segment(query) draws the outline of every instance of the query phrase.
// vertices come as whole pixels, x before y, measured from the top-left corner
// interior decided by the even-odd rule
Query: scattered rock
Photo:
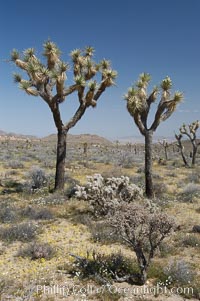
[[[192,229],[192,232],[196,233],[200,233],[200,225],[194,225]]]

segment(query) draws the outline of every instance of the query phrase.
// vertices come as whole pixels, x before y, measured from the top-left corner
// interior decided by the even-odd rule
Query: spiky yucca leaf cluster
[[[18,51],[16,49],[12,49],[14,50],[11,52],[11,59],[14,63],[17,59],[19,59],[20,56]]]
[[[163,91],[167,91],[171,89],[172,87],[172,81],[168,75],[166,78],[162,80],[161,85],[161,87]]]
[[[60,58],[61,52],[55,43],[52,42],[48,40],[43,45],[44,50],[43,54],[47,59],[48,63],[48,67],[50,71],[51,70],[55,67],[56,63],[60,62]]]
[[[104,86],[107,87],[114,85],[114,80],[115,80],[117,76],[117,72],[111,69],[110,64],[110,62],[104,59],[98,64],[97,64],[92,60],[94,53],[94,48],[89,46],[83,50],[83,51],[79,49],[75,49],[70,53],[74,67],[73,65],[75,80],[77,76],[82,76],[86,81],[91,79],[95,76],[98,71],[100,71],[102,75],[102,81],[104,81]]]
[[[151,78],[148,73],[142,73],[139,77],[138,81],[133,86],[129,88],[127,93],[124,96],[124,98],[127,102],[127,108],[130,114],[134,119],[140,130],[143,134],[145,129],[147,130],[147,118],[150,108],[151,104],[156,101],[159,91],[161,91],[161,99],[158,105],[158,108],[156,113],[154,122],[150,128],[150,129],[155,130],[161,121],[166,120],[174,111],[177,105],[183,98],[183,93],[176,91],[171,99],[171,94],[172,82],[169,76],[168,76],[162,81],[160,85],[160,90],[157,86],[153,88],[152,92],[148,95],[147,90]]]
[[[41,95],[45,100],[51,98],[56,100],[58,104],[64,101],[67,95],[77,91],[80,103],[85,103],[86,106],[96,106],[96,101],[106,88],[115,84],[114,81],[117,76],[117,72],[111,69],[111,65],[110,62],[104,59],[97,65],[93,60],[94,48],[90,46],[84,48],[84,50],[76,49],[70,53],[73,65],[74,80],[74,84],[66,88],[65,83],[67,76],[66,74],[70,67],[68,63],[61,61],[61,53],[56,44],[50,41],[48,41],[43,44],[44,49],[43,54],[46,59],[46,65],[41,63],[41,61],[36,57],[34,48],[29,48],[24,51],[21,56],[15,48],[11,54],[11,60],[21,69],[25,71],[28,76],[28,80],[23,80],[21,76],[17,74],[14,74],[14,81],[20,84],[20,88],[24,90],[29,95],[35,95],[33,96]],[[98,71],[101,75],[101,81],[98,85],[94,78]],[[56,89],[56,94],[54,98],[52,94],[53,88],[54,86]]]
[[[32,89],[32,86],[30,82],[28,81],[22,80],[19,85],[20,89],[24,90],[28,95],[37,96],[38,96],[38,91],[34,89]]]
[[[13,76],[15,84],[16,83],[20,83],[22,80],[22,78],[20,74],[14,73]]]
[[[139,78],[135,85],[134,85],[128,89],[128,93],[124,95],[124,98],[127,102],[127,108],[129,112],[132,116],[134,116],[141,113],[147,109],[147,87],[149,83],[151,78],[149,74],[147,73],[142,73],[139,77]]]
[[[34,48],[29,48],[24,51],[22,56],[20,58],[19,52],[14,49],[11,54],[11,59],[19,68],[25,70],[29,78],[28,85],[26,80],[22,80],[21,76],[14,74],[14,81],[20,83],[20,88],[24,90],[27,94],[36,96],[40,94],[38,90],[40,86],[41,90],[45,89],[41,85],[45,83],[49,83],[52,85],[56,84],[58,95],[64,88],[64,82],[66,78],[65,72],[68,70],[68,65],[60,61],[60,51],[56,45],[52,41],[48,41],[43,44],[44,50],[43,54],[47,59],[47,66],[43,65],[37,57],[36,57]],[[29,85],[29,87],[26,86]]]
[[[133,87],[132,87],[128,89],[128,93],[124,95],[124,99],[127,100],[127,108],[129,112],[132,116],[137,112],[141,112],[142,110],[142,106],[143,106],[142,102],[138,96],[138,91]]]
[[[105,70],[110,69],[111,65],[110,61],[105,59],[104,59],[100,62],[99,67],[102,71]]]

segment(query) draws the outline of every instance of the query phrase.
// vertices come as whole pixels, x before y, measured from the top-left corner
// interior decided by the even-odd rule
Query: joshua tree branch
[[[194,139],[195,141],[196,136],[197,135],[193,134],[193,138],[191,133],[188,133],[188,131],[181,128],[180,131],[180,132],[188,137],[193,144]]]
[[[83,104],[82,102],[72,118],[71,117],[70,121],[65,124],[63,128],[64,131],[68,132],[69,130],[70,129],[75,126],[76,123],[81,119],[84,114],[86,109],[86,105],[84,101]]]
[[[141,117],[142,116],[138,113],[133,116],[134,118],[134,120],[140,131],[142,135],[146,135],[145,134],[146,131],[145,126],[142,121]]]
[[[49,99],[52,99],[52,88],[51,84],[45,84],[44,86],[44,90],[46,94],[47,94]]]
[[[175,100],[172,100],[168,101],[160,102],[158,107],[157,112],[156,112],[154,121],[150,129],[154,131],[156,130],[161,121],[165,121],[167,119],[172,115],[173,111],[174,110],[170,109],[170,105],[172,105],[174,101]]]
[[[104,81],[102,81],[100,86],[95,94],[93,98],[96,102],[97,101],[101,95],[105,90],[106,89],[106,85],[105,85]]]
[[[52,112],[54,121],[57,128],[57,129],[61,131],[62,129],[63,131],[63,123],[61,117],[61,115],[59,109],[59,104],[57,103],[50,103],[49,106]]]
[[[80,88],[79,86],[78,92],[78,96],[80,104],[82,104],[84,101],[84,95],[85,87],[81,86]]]
[[[150,110],[150,106],[155,100],[155,91],[153,91],[149,96],[146,101],[149,107]]]
[[[71,94],[78,89],[78,85],[77,84],[73,84],[75,85],[72,85],[65,89],[63,94],[65,97]]]

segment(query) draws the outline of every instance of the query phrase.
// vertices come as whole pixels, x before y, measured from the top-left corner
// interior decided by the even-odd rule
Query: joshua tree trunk
[[[153,189],[152,172],[152,145],[153,131],[151,130],[146,130],[145,135],[145,176],[146,186],[145,184],[146,189],[146,193],[147,197],[152,198],[153,196]]]
[[[64,188],[65,176],[64,178],[65,172],[65,168],[66,150],[66,141],[67,135],[66,131],[62,130],[58,130],[57,137],[57,158],[56,167],[55,186],[55,190],[63,190]]]
[[[188,167],[189,166],[185,157],[183,150],[183,148],[179,149],[181,150],[181,154],[183,161],[186,167],[187,166]]]
[[[192,158],[192,166],[195,166],[196,161],[197,147],[193,141],[193,145],[192,143],[193,147]]]
[[[167,147],[165,147],[165,156],[166,162],[168,160],[168,156]]]

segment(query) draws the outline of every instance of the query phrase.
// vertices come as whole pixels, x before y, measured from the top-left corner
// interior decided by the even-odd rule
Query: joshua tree
[[[109,222],[117,231],[117,232],[124,242],[128,244],[132,248],[136,255],[140,272],[140,281],[142,285],[146,282],[147,278],[147,272],[150,264],[155,254],[156,249],[160,246],[161,242],[175,229],[175,225],[174,220],[167,215],[154,209],[150,206],[145,208],[143,206],[132,203],[128,203],[122,202],[121,206],[118,207],[113,215],[109,217]]]
[[[182,143],[182,141],[183,135],[181,134],[177,135],[176,133],[175,136],[175,137],[177,141],[177,145],[180,150],[183,161],[185,165],[186,166],[188,167],[189,166],[184,153],[184,147]]]
[[[197,141],[197,138],[196,133],[200,125],[200,123],[197,119],[197,121],[190,123],[192,124],[186,125],[184,123],[180,129],[180,133],[183,135],[186,135],[189,139],[192,145],[192,166],[195,166],[196,160],[196,156],[198,147],[200,144],[200,142]]]
[[[71,52],[72,64],[72,68],[74,76],[73,83],[69,86],[65,86],[66,77],[66,73],[69,68],[68,64],[61,60],[61,53],[58,47],[52,41],[48,41],[43,44],[44,50],[43,54],[46,59],[46,63],[42,63],[36,55],[33,48],[26,49],[21,57],[17,50],[13,50],[11,56],[11,60],[21,69],[26,73],[28,79],[22,79],[21,75],[17,74],[14,74],[14,78],[15,82],[19,83],[19,87],[25,91],[29,95],[36,96],[40,96],[47,104],[52,113],[55,125],[57,129],[57,157],[55,183],[55,189],[64,189],[64,178],[66,151],[66,140],[68,131],[82,118],[87,108],[96,106],[98,100],[102,94],[106,89],[114,84],[114,80],[118,73],[110,68],[110,62],[104,59],[97,65],[93,60],[94,48],[90,47],[86,47],[84,50],[76,49]],[[64,123],[61,116],[60,108],[60,104],[64,102],[68,96],[73,93],[77,93],[79,104],[76,112],[68,122]],[[99,84],[98,84],[96,75],[100,72],[101,78]]]
[[[87,157],[88,148],[88,144],[89,143],[85,142],[83,144],[83,154]]]
[[[147,121],[150,110],[151,104],[156,101],[157,96],[159,91],[159,87],[154,87],[150,94],[147,93],[147,88],[151,78],[149,74],[144,73],[140,75],[139,79],[136,84],[129,88],[127,93],[124,97],[127,102],[127,108],[130,114],[133,118],[142,135],[145,137],[145,175],[146,195],[151,198],[153,195],[152,168],[152,143],[153,133],[155,132],[161,121],[164,121],[170,117],[175,110],[178,103],[182,100],[183,96],[181,92],[175,92],[174,95],[171,95],[171,91],[172,83],[171,79],[167,77],[162,81],[160,86],[161,92],[161,98],[156,111],[155,115],[154,120],[149,127]]]
[[[168,159],[168,149],[171,144],[170,143],[166,141],[166,139],[165,139],[161,141],[159,141],[160,146],[161,144],[164,149],[165,155],[166,162]]]

